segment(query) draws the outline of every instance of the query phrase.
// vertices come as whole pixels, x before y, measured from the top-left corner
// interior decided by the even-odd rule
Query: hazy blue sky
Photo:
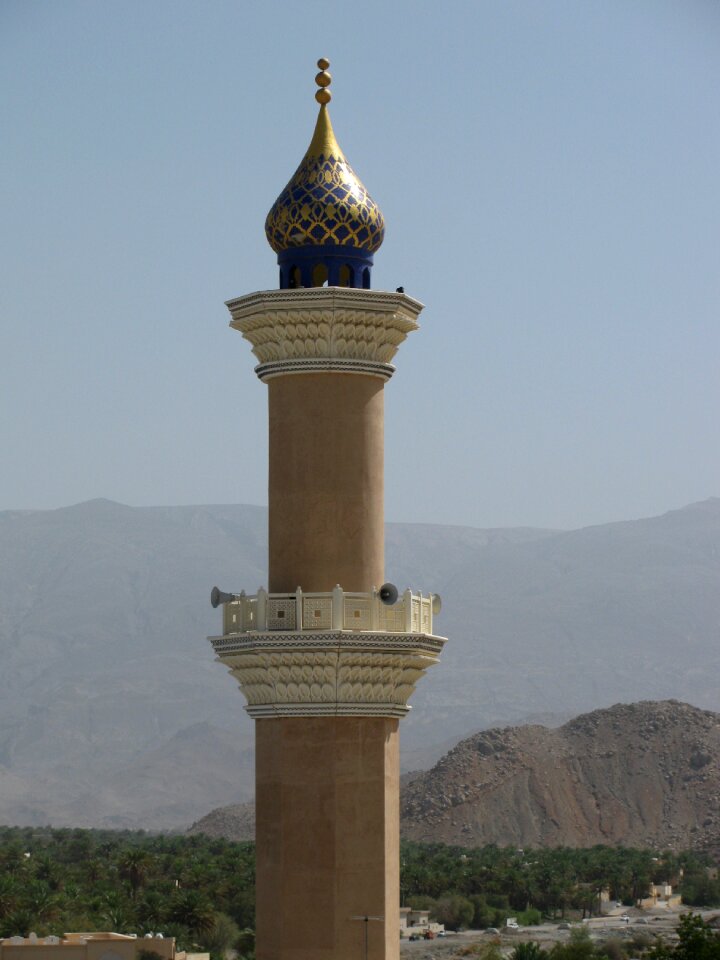
[[[518,524],[566,527],[650,515],[720,493],[719,393],[720,215],[720,4],[714,0],[568,0],[472,2],[189,2],[185,0],[0,0],[0,101],[2,220],[0,259],[1,452],[0,509],[56,507],[99,496],[135,505],[266,501],[266,388],[255,379],[249,345],[227,327],[225,299],[276,286],[276,258],[264,240],[263,217],[303,156],[315,122],[314,63],[321,54],[332,60],[334,127],[346,156],[385,213],[388,238],[376,257],[374,287],[405,290],[425,303],[421,330],[402,346],[386,396],[386,518],[488,526]]]

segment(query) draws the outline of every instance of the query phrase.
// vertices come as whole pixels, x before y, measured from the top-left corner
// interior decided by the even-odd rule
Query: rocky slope
[[[457,745],[430,771],[404,779],[401,803],[402,833],[406,839],[474,846],[488,843],[519,846],[590,846],[596,844],[646,846],[662,849],[720,848],[720,715],[674,701],[619,705],[579,716],[557,730],[535,725],[480,732]],[[254,807],[250,803],[215,810],[192,826],[191,832],[242,840],[254,839]]]
[[[430,770],[407,785],[401,804],[403,831],[406,838],[474,846],[489,843],[523,846],[618,844],[680,849],[695,846],[716,846],[720,840],[720,715],[674,701],[619,705],[585,714],[554,730],[536,726],[487,730],[461,742]]]
[[[222,838],[234,841],[255,841],[255,806],[254,802],[241,803],[215,809],[192,825],[187,832],[190,835],[200,834],[215,838]]]

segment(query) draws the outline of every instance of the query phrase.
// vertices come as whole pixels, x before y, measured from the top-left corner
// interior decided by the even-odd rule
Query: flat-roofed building
[[[16,936],[0,940],[0,960],[156,960],[209,960],[209,954],[188,954],[184,951],[176,951],[175,937],[165,937],[161,934],[151,934],[141,937],[110,932],[75,932],[65,934],[61,937],[55,936],[39,937],[31,932],[28,937]]]

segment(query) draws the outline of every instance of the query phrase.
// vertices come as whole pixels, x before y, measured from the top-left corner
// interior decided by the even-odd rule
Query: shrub
[[[610,960],[627,960],[627,953],[623,941],[614,938],[603,942],[600,946],[600,951]]]
[[[460,957],[472,957],[478,960],[502,960],[502,955],[499,945],[495,943],[483,944],[476,943],[465,946],[458,950],[455,956]]]
[[[510,956],[512,960],[547,960],[548,954],[536,942],[527,942],[517,945]]]
[[[536,926],[541,924],[542,920],[542,915],[541,911],[533,908],[530,908],[517,914],[517,920],[520,925],[527,926]]]

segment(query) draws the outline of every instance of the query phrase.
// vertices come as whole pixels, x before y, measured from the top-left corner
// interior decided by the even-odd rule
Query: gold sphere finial
[[[325,58],[321,58],[317,61],[317,65],[320,71],[315,77],[315,81],[319,88],[315,94],[315,98],[318,103],[324,105],[330,102],[332,95],[328,88],[332,79],[330,73],[326,71],[331,62]]]

